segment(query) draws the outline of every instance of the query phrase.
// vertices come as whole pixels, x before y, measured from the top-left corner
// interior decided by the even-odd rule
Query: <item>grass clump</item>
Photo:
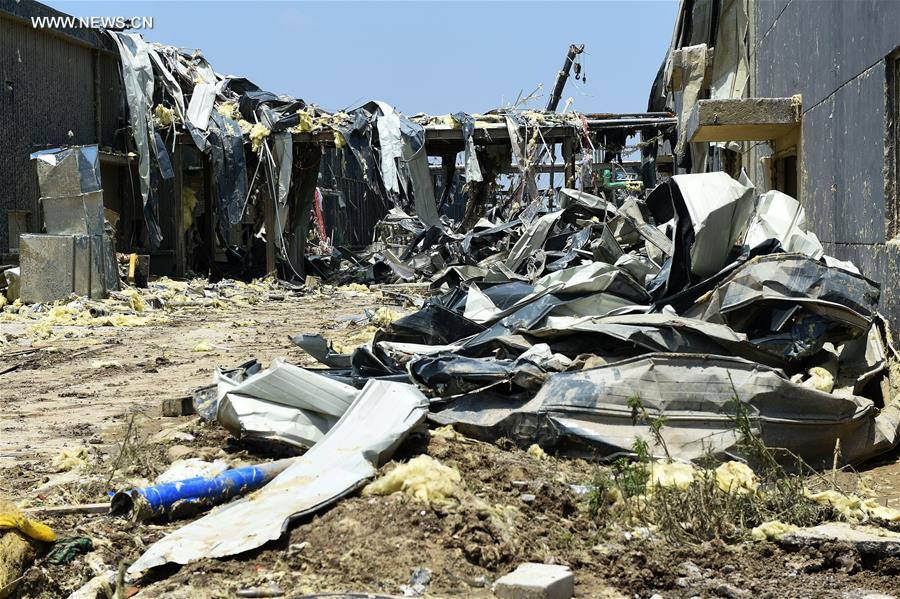
[[[811,526],[837,517],[834,508],[810,500],[806,495],[805,474],[811,470],[796,456],[781,456],[763,443],[756,431],[748,407],[735,397],[733,421],[737,448],[753,468],[753,483],[730,487],[722,473],[735,471],[735,463],[727,463],[727,468],[708,451],[698,462],[702,465],[695,467],[674,463],[663,436],[666,419],[662,415],[650,416],[640,400],[635,397],[629,403],[635,423],[647,426],[655,445],[663,450],[666,459],[657,460],[651,455],[649,442],[641,438],[636,439],[632,448],[633,458],[620,458],[608,466],[598,466],[592,478],[586,506],[589,513],[609,525],[650,527],[667,540],[682,543],[699,543],[716,539],[731,543],[749,540],[754,528],[776,521],[789,526]],[[793,458],[794,470],[787,472],[778,458]],[[678,476],[659,475],[667,469],[677,470]],[[746,472],[744,465],[736,464]]]

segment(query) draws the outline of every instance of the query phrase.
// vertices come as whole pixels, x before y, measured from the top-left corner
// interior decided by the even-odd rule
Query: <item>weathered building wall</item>
[[[10,247],[8,216],[10,210],[30,212],[30,230],[38,229],[37,193],[36,182],[29,155],[36,150],[63,145],[90,144],[113,147],[123,138],[120,132],[123,111],[119,80],[117,56],[106,49],[99,33],[87,30],[70,30],[66,32],[33,28],[30,21],[31,15],[56,15],[63,14],[34,2],[10,0],[0,0],[0,254],[8,252]],[[104,187],[118,188],[117,181],[104,181]],[[109,206],[120,204],[120,198],[110,198]]]
[[[751,2],[749,51],[751,64],[750,96],[762,97],[786,97],[802,93],[802,141],[799,156],[800,195],[812,227],[829,253],[838,258],[852,260],[866,275],[882,283],[882,310],[896,325],[900,323],[900,295],[897,290],[900,265],[898,246],[891,243],[889,217],[895,199],[893,187],[885,177],[889,121],[886,80],[890,54],[900,45],[900,2],[889,0],[862,0],[850,2],[823,2],[803,0],[758,0]],[[760,152],[752,153],[749,167],[757,172],[756,181],[765,185],[758,173]]]

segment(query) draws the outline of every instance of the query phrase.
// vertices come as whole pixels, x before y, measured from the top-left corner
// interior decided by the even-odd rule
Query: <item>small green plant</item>
[[[651,490],[647,488],[653,459],[648,442],[638,436],[633,445],[633,460],[620,458],[607,467],[597,467],[588,496],[588,511],[593,515],[602,517],[607,524],[615,518],[629,524],[636,522],[654,526],[664,538],[676,542],[695,543],[718,539],[729,543],[748,539],[751,529],[767,521],[777,520],[798,526],[814,525],[835,517],[833,508],[815,503],[805,496],[805,473],[810,468],[798,457],[785,451],[785,456],[795,459],[795,470],[789,473],[782,467],[778,453],[764,444],[755,426],[749,407],[738,400],[737,393],[732,382],[734,392],[732,421],[738,448],[746,457],[763,483],[760,491],[725,492],[720,488],[715,469],[717,462],[711,448],[707,448],[692,481],[686,488],[654,486]],[[638,396],[628,399],[634,423],[646,423],[656,445],[662,448],[669,463],[671,458],[662,433],[666,423],[665,415],[650,416]]]
[[[666,442],[661,432],[666,425],[667,419],[664,414],[659,414],[652,418],[644,406],[640,396],[636,395],[631,397],[627,401],[627,405],[632,411],[632,420],[634,424],[642,423],[649,427],[651,436],[656,445],[662,448],[668,461],[672,461]]]

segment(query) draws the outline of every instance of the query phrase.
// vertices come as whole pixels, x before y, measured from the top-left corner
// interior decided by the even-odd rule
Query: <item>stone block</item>
[[[495,595],[503,599],[570,599],[574,593],[574,576],[568,567],[560,565],[552,565],[536,563],[525,563],[518,566],[516,570],[502,577],[496,581],[493,588]]]

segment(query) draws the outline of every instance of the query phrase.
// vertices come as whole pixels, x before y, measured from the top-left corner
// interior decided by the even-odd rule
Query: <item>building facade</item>
[[[35,151],[59,146],[96,144],[100,146],[105,205],[124,217],[134,210],[140,215],[140,204],[132,205],[135,199],[128,176],[126,149],[126,111],[121,90],[118,55],[108,38],[95,30],[37,28],[32,25],[32,17],[63,16],[58,11],[29,0],[0,0],[0,255],[15,253],[19,233],[39,230],[40,222],[36,176],[29,157]],[[120,239],[128,232],[120,231]]]
[[[900,2],[886,0],[828,1],[809,0],[683,0],[669,52],[651,96],[651,106],[667,104],[679,114],[680,172],[702,172],[707,169],[737,171],[744,167],[759,190],[778,189],[798,198],[806,211],[809,223],[829,255],[853,262],[864,274],[882,285],[881,311],[897,326],[900,322],[900,295],[896,281],[900,275],[900,201],[898,195],[900,136],[897,125],[900,102]],[[777,99],[762,105],[759,99]]]

